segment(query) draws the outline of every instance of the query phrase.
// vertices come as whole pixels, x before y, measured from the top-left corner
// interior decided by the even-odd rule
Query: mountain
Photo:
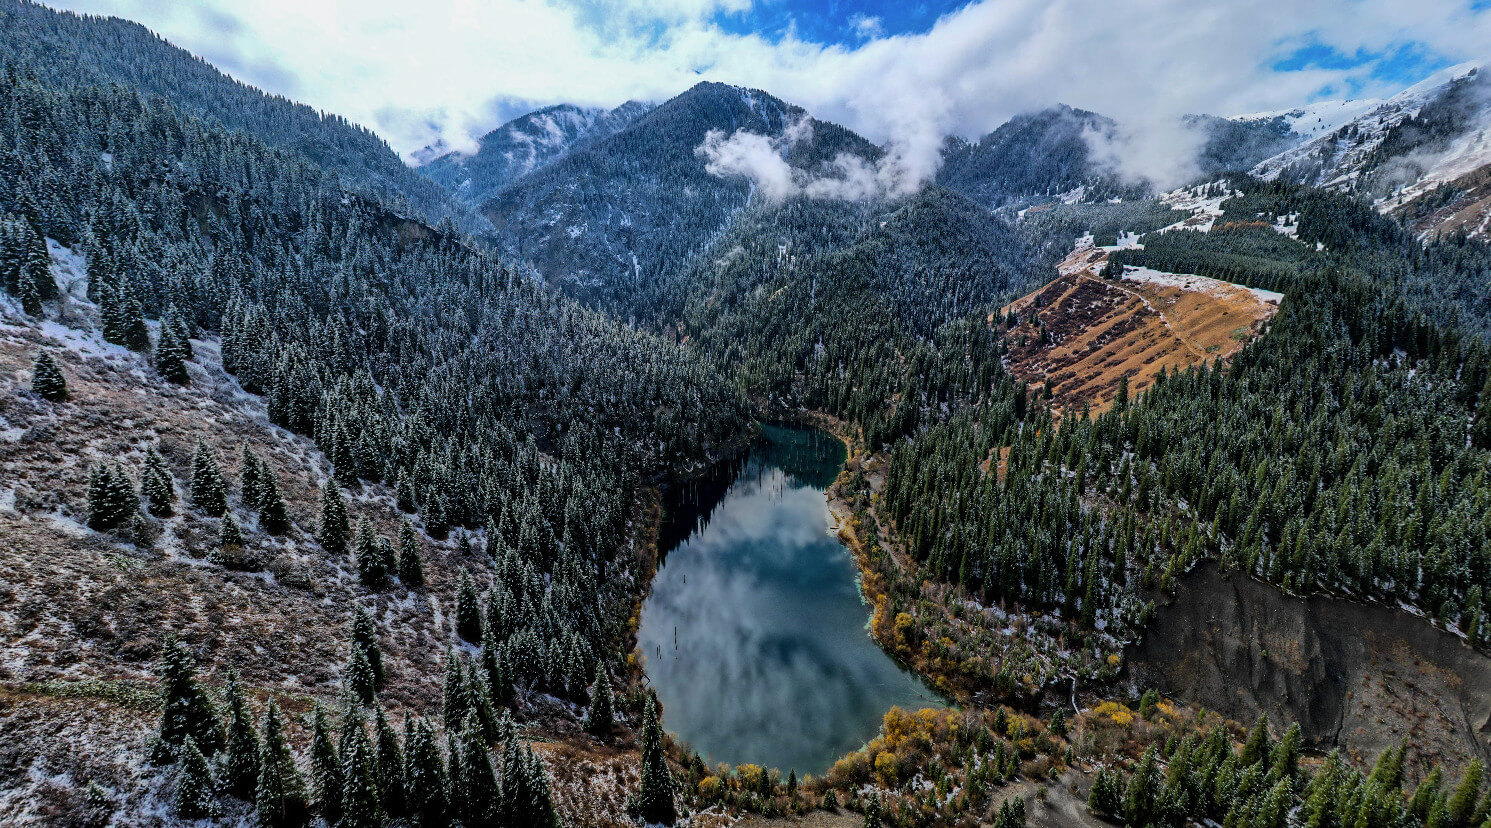
[[[1378,199],[1401,194],[1402,189],[1431,180],[1447,181],[1491,159],[1478,133],[1491,123],[1491,83],[1475,62],[1444,69],[1383,102],[1365,102],[1361,113],[1303,144],[1262,161],[1253,168],[1253,174],[1266,180],[1281,178],[1317,186],[1361,193]]]
[[[227,76],[205,61],[172,45],[139,24],[112,17],[85,16],[55,11],[27,0],[0,0],[0,67],[21,68],[47,82],[63,85],[122,85],[148,97],[162,97],[182,111],[214,122],[229,130],[247,134],[270,146],[287,150],[339,176],[346,184],[396,205],[404,205],[432,223],[448,216],[465,230],[485,230],[485,223],[436,185],[418,176],[373,132],[338,116],[261,91]]]
[[[712,130],[729,135],[741,130],[780,140],[794,124],[801,138],[782,150],[788,163],[802,170],[823,168],[842,152],[873,160],[882,153],[876,145],[839,126],[811,118],[807,113],[764,92],[715,83],[702,83],[642,115],[614,135],[577,146],[560,158],[519,179],[483,205],[482,212],[504,235],[514,253],[531,261],[548,280],[590,304],[628,315],[648,312],[648,287],[685,265],[690,255],[709,241],[752,197],[752,186],[743,178],[718,176],[706,171],[706,160],[696,151]]]
[[[975,143],[952,138],[944,149],[943,160],[936,182],[957,191],[990,209],[1065,196],[1081,198],[1104,198],[1137,193],[1136,189],[1123,185],[1111,171],[1103,169],[1094,156],[1090,136],[1113,136],[1117,126],[1111,119],[1095,113],[1060,105],[1039,111],[1016,116]]]
[[[603,139],[619,131],[652,108],[650,103],[630,101],[614,109],[585,108],[564,104],[544,108],[512,120],[482,137],[475,153],[443,152],[436,146],[420,151],[430,159],[417,168],[419,173],[449,191],[462,202],[474,207],[479,206],[515,180],[551,162],[582,142]]]

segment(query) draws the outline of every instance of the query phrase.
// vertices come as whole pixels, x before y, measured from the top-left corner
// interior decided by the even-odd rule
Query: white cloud
[[[744,130],[737,130],[727,137],[722,130],[710,130],[696,152],[706,163],[705,171],[721,177],[739,176],[750,180],[759,196],[769,202],[779,202],[791,196],[802,195],[812,198],[862,201],[889,195],[903,195],[915,190],[925,178],[903,168],[899,156],[889,155],[873,162],[851,153],[840,153],[823,169],[806,170],[791,167],[784,157],[796,143],[811,141],[813,133],[812,120],[801,118],[787,124],[780,139]]]
[[[1477,59],[1491,51],[1491,13],[1472,11],[1469,0],[1311,0],[1221,0],[1207,4],[1188,0],[984,0],[948,14],[922,35],[875,36],[854,46],[807,43],[791,33],[778,40],[727,32],[710,21],[713,14],[744,11],[752,0],[595,0],[572,6],[560,0],[424,0],[257,0],[251,11],[233,0],[60,0],[61,6],[134,18],[246,80],[369,125],[405,154],[441,138],[460,148],[523,105],[569,101],[584,105],[614,105],[630,98],[664,99],[705,78],[761,88],[888,144],[895,173],[915,181],[934,172],[942,139],[949,133],[980,136],[1012,115],[1060,102],[1110,115],[1122,123],[1127,159],[1143,159],[1128,172],[1164,177],[1181,174],[1195,139],[1170,126],[1184,112],[1229,113],[1284,108],[1360,86],[1362,95],[1386,95],[1397,90],[1372,78],[1372,67],[1275,72],[1271,64],[1300,44],[1317,41],[1350,55],[1416,41],[1450,60]]]

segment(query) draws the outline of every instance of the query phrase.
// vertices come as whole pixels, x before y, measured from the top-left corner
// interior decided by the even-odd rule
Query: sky
[[[48,0],[53,7],[124,17],[141,23],[242,81],[342,115],[375,130],[407,158],[429,144],[470,151],[478,137],[516,115],[557,102],[610,107],[630,99],[663,100],[704,79],[760,88],[887,145],[901,177],[928,176],[945,135],[978,138],[1015,114],[1060,102],[1113,116],[1131,140],[1122,153],[1136,174],[1163,178],[1195,142],[1177,124],[1186,113],[1234,114],[1287,108],[1312,101],[1346,97],[1386,97],[1441,67],[1491,57],[1491,2],[1484,0],[905,0],[420,0]]]

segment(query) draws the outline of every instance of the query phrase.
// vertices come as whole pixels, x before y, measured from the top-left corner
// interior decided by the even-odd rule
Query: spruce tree
[[[221,724],[208,692],[197,679],[195,660],[187,646],[176,639],[167,641],[159,666],[159,672],[162,703],[162,715],[155,742],[157,746],[153,760],[160,764],[170,760],[189,738],[202,751],[213,755],[222,748],[224,741]]]
[[[344,687],[348,694],[359,703],[366,705],[372,704],[376,698],[376,688],[372,669],[369,664],[367,650],[362,646],[354,642],[351,647],[351,655],[344,676]]]
[[[101,463],[94,466],[90,472],[88,492],[88,526],[96,531],[109,531],[127,524],[139,508],[138,495],[128,474],[117,464],[107,466]]]
[[[444,762],[433,729],[427,721],[419,718],[411,723],[406,720],[405,755],[405,779],[407,810],[411,823],[420,828],[432,828],[443,824],[445,817],[446,795],[446,776]]]
[[[663,742],[663,735],[655,696],[649,696],[644,711],[642,738],[641,778],[640,787],[632,802],[632,811],[649,824],[672,825],[676,818],[674,799],[674,781],[666,759]]]
[[[388,815],[395,818],[405,816],[407,812],[406,801],[405,760],[398,736],[380,707],[375,713],[376,757],[381,809]]]
[[[347,550],[349,528],[347,508],[340,489],[334,481],[328,481],[322,492],[321,514],[316,539],[323,549],[332,554],[345,554]]]
[[[190,376],[185,363],[185,356],[181,351],[177,342],[163,329],[157,340],[153,357],[155,368],[162,378],[174,384],[183,385],[190,384]]]
[[[449,734],[457,733],[463,724],[471,706],[467,697],[465,671],[455,648],[451,647],[447,650],[442,700],[442,720],[445,731]]]
[[[228,551],[235,550],[242,547],[244,543],[241,527],[231,512],[225,512],[221,524],[218,541],[218,546],[222,549]]]
[[[287,508],[272,474],[266,468],[260,482],[261,496],[259,519],[259,526],[266,533],[276,536],[282,535],[290,529],[290,521]]]
[[[65,378],[58,363],[49,353],[42,351],[37,354],[33,365],[31,389],[36,395],[53,402],[60,402],[69,399],[69,392]]]
[[[342,766],[342,815],[338,825],[344,828],[377,828],[381,823],[380,795],[376,778],[377,769],[376,755],[360,722],[349,730],[341,750]]]
[[[251,449],[248,443],[244,443],[241,448],[240,465],[240,491],[244,505],[256,511],[262,509],[262,476],[265,470],[261,467],[261,462]]]
[[[241,800],[250,801],[254,799],[260,773],[260,745],[247,700],[237,671],[229,672],[226,690],[228,713],[228,722],[225,753],[222,770],[224,789],[228,794]]]
[[[212,816],[215,811],[214,789],[216,784],[206,758],[193,740],[187,736],[181,748],[182,757],[173,804],[176,815],[183,820],[195,820]]]
[[[213,517],[221,517],[227,509],[226,488],[218,463],[212,451],[202,442],[198,442],[193,459],[191,490],[193,505],[203,513]]]
[[[381,687],[386,679],[384,664],[380,647],[378,643],[376,624],[371,615],[363,605],[356,603],[351,627],[351,636],[354,647],[363,649],[370,667],[375,685]]]
[[[425,580],[419,541],[412,523],[406,517],[401,523],[398,548],[398,577],[405,586],[411,589],[418,589],[424,586]]]
[[[148,449],[141,487],[142,493],[147,500],[149,513],[157,517],[168,517],[174,514],[175,491],[174,480],[167,467],[164,459],[155,448]]]
[[[1457,828],[1471,826],[1481,795],[1481,789],[1484,783],[1485,769],[1484,762],[1477,756],[1471,760],[1466,767],[1460,780],[1447,801],[1447,816],[1451,825]]]
[[[290,751],[283,738],[283,728],[278,707],[271,698],[265,712],[261,734],[260,773],[255,792],[255,815],[260,825],[266,828],[290,828],[304,823],[307,809],[305,786]]]
[[[610,735],[613,724],[613,701],[608,672],[599,660],[594,667],[595,679],[591,694],[591,701],[585,717],[584,724],[586,731],[599,738],[605,738]]]
[[[473,643],[480,643],[482,639],[482,618],[477,590],[469,575],[463,570],[458,591],[455,618],[456,631],[460,638]]]
[[[464,814],[459,815],[465,825],[483,825],[498,824],[502,794],[481,727],[475,712],[470,712],[461,732],[460,746],[462,761],[460,785],[463,791]]]
[[[366,588],[376,591],[384,589],[388,586],[388,572],[385,566],[384,556],[380,552],[374,533],[366,519],[359,521],[354,554],[360,581]]]
[[[324,710],[318,703],[313,712],[310,760],[312,780],[317,809],[329,825],[334,825],[341,819],[343,782],[342,765],[328,727]]]

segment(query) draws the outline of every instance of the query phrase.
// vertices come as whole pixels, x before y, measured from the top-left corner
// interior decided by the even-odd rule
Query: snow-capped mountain
[[[444,187],[468,204],[479,205],[512,182],[561,156],[579,143],[602,139],[614,134],[653,107],[650,103],[631,101],[611,110],[562,104],[541,109],[512,120],[482,137],[477,152],[468,154],[432,147],[415,154],[415,160],[431,159],[418,169],[425,176]]]
[[[1297,125],[1318,127],[1318,136],[1259,163],[1251,172],[1267,180],[1283,177],[1321,186],[1355,190],[1368,189],[1378,195],[1386,195],[1421,178],[1427,167],[1419,161],[1431,162],[1450,149],[1448,145],[1485,120],[1486,86],[1477,63],[1471,62],[1444,69],[1385,101],[1339,102],[1313,105],[1286,113]],[[1388,161],[1411,157],[1421,169],[1407,181],[1400,172],[1385,177]],[[1266,117],[1280,113],[1262,113],[1244,118]],[[1353,109],[1360,110],[1354,117],[1345,118]]]
[[[1260,122],[1281,119],[1291,132],[1308,140],[1333,132],[1342,126],[1381,106],[1385,101],[1381,99],[1368,98],[1362,99],[1321,101],[1290,109],[1250,113],[1232,117],[1230,120],[1237,122]]]

